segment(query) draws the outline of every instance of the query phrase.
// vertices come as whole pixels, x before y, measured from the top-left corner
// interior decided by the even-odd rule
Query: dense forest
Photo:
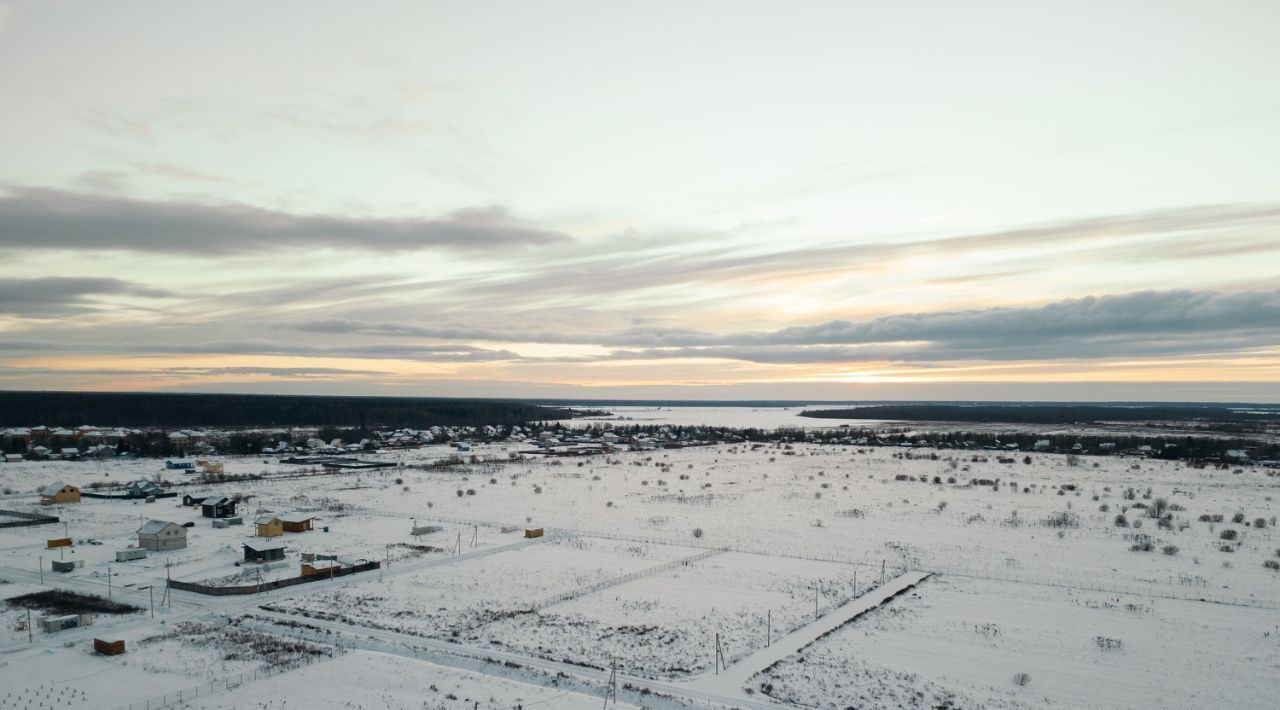
[[[1265,422],[1280,423],[1280,408],[1260,408],[1244,411],[1222,405],[1141,405],[1127,406],[1052,404],[1002,405],[898,404],[854,408],[804,411],[800,415],[814,418],[970,422],[992,423],[1059,424],[1098,422],[1148,422],[1191,421],[1248,423]]]
[[[0,392],[0,426],[74,426],[85,424],[102,427],[237,427],[305,425],[367,428],[487,425],[509,425],[575,416],[570,410],[510,401],[475,399],[217,394],[49,392]]]

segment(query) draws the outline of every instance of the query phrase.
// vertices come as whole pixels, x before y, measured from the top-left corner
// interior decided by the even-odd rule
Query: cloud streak
[[[101,304],[95,302],[95,297],[126,296],[153,299],[169,298],[177,295],[172,292],[116,278],[72,277],[45,277],[25,279],[0,279],[0,314],[30,317],[52,317],[84,313],[101,309]]]
[[[1039,306],[896,314],[860,322],[840,320],[768,331],[723,334],[683,329],[636,329],[602,334],[450,327],[326,318],[293,324],[292,329],[315,333],[586,345],[643,348],[613,351],[607,359],[723,358],[765,363],[826,363],[864,361],[1001,360],[1066,357],[1079,358],[1168,355],[1268,347],[1280,342],[1280,290],[1231,292],[1170,290],[1069,299]]]
[[[572,241],[568,234],[524,224],[500,208],[490,207],[460,210],[436,219],[355,217],[324,215],[298,215],[239,204],[213,204],[185,201],[150,201],[39,188],[9,187],[0,194],[0,248],[122,250],[193,255],[221,255],[289,249],[335,249],[396,252],[430,249],[466,251],[550,245]]]

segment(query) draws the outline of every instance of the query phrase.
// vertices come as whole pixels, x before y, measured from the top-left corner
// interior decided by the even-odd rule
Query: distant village
[[[583,456],[619,450],[643,450],[744,442],[787,444],[797,442],[860,446],[923,447],[1004,452],[1031,452],[1105,456],[1130,456],[1186,460],[1203,464],[1248,464],[1273,468],[1280,467],[1280,445],[1266,439],[1213,436],[1153,436],[1120,433],[1111,439],[1095,434],[1056,434],[1049,436],[1015,430],[1001,433],[882,428],[857,430],[844,425],[821,429],[737,429],[725,427],[614,424],[600,421],[572,429],[557,423],[504,426],[442,426],[373,430],[327,427],[300,427],[240,429],[145,429],[103,428],[85,424],[72,428],[41,426],[0,429],[0,444],[4,461],[89,461],[122,457],[183,458],[222,455],[278,456],[285,463],[313,463],[354,468],[378,465],[351,459],[359,454],[443,444],[451,445],[459,454],[470,453],[472,445],[499,442],[524,446],[517,453],[547,456]]]

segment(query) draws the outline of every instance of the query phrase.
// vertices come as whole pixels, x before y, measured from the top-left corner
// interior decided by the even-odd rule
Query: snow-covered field
[[[226,473],[264,476],[220,485],[197,485],[171,474],[177,493],[245,496],[246,523],[258,511],[316,510],[317,530],[285,534],[288,564],[269,575],[296,576],[303,551],[392,562],[388,569],[276,592],[263,599],[182,596],[149,615],[95,620],[95,629],[142,633],[150,625],[226,605],[266,604],[306,622],[305,614],[514,653],[599,666],[616,656],[622,672],[672,678],[708,671],[716,632],[730,661],[760,646],[770,616],[776,636],[811,617],[815,584],[823,607],[852,596],[855,569],[860,592],[901,567],[937,572],[919,588],[823,640],[751,684],[772,683],[771,696],[824,707],[869,706],[872,693],[894,707],[886,683],[920,698],[951,698],[956,706],[1167,707],[1267,707],[1280,689],[1280,573],[1263,563],[1279,559],[1280,479],[1260,467],[1220,470],[1154,460],[1030,454],[1002,464],[996,452],[797,445],[726,445],[569,458],[507,460],[518,445],[477,445],[470,454],[493,462],[447,467],[430,465],[456,451],[444,445],[368,456],[398,463],[396,468],[324,475],[262,459],[225,459]],[[104,595],[110,565],[113,592],[144,608],[169,574],[178,580],[228,580],[253,526],[218,529],[174,498],[148,503],[86,499],[78,505],[38,506],[34,491],[50,483],[121,482],[165,473],[155,460],[0,464],[1,508],[53,513],[76,545],[63,551],[45,549],[45,539],[64,535],[60,524],[0,530],[0,592],[4,598],[56,584]],[[47,655],[68,661],[62,680],[105,671],[104,660],[84,653],[90,635],[36,634],[37,655],[17,650],[27,643],[17,609],[3,609],[4,680]],[[133,531],[149,517],[191,523],[188,548],[116,564],[114,552],[137,542]],[[528,612],[544,599],[718,548],[729,551]],[[64,575],[48,570],[58,556],[84,560],[84,566]],[[544,527],[549,537],[524,544],[520,528]],[[409,535],[413,524],[444,527],[419,539]],[[1097,648],[1098,636],[1120,640],[1119,649]],[[1024,687],[1011,680],[1018,671],[1031,675]],[[126,683],[124,695],[150,696]]]
[[[848,565],[731,552],[646,577],[547,608],[537,614],[499,619],[484,630],[485,634],[521,651],[581,663],[599,663],[601,658],[617,658],[621,669],[640,675],[677,677],[712,668],[716,634],[720,635],[723,654],[731,661],[765,645],[770,631],[775,638],[814,618],[815,596],[821,609],[854,597],[854,568]],[[863,593],[874,586],[869,570],[863,568],[858,587]]]
[[[806,652],[753,679],[753,687],[780,700],[807,701],[821,697],[820,707],[931,708],[950,699],[957,707],[1080,708],[1274,708],[1280,657],[1280,614],[1275,611],[982,580],[943,578],[921,587],[902,603],[886,606],[814,644]],[[1019,672],[1028,675],[1025,686],[1014,682]]]
[[[357,651],[299,669],[288,678],[243,685],[229,693],[213,695],[184,703],[178,707],[196,710],[239,710],[243,708],[266,710],[287,710],[291,708],[325,708],[336,707],[373,710],[472,710],[477,702],[481,708],[552,708],[568,710],[594,710],[600,706],[600,698],[497,678],[480,673],[447,668],[430,663],[377,652]],[[637,706],[619,702],[618,708],[633,708]]]
[[[488,625],[498,620],[525,613],[540,600],[678,558],[694,551],[671,546],[648,545],[575,537],[556,537],[524,547],[472,558],[452,564],[379,579],[368,578],[335,590],[323,590],[272,603],[267,608],[320,618],[341,619],[373,628],[393,630],[426,636],[477,641],[489,638]]]

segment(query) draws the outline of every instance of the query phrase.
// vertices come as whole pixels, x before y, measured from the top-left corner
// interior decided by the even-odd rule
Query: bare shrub
[[[1020,672],[1013,675],[1013,682],[1019,686],[1025,686],[1029,684],[1031,679],[1030,675],[1025,672]]]
[[[693,537],[698,538],[702,538],[704,534],[703,528],[694,528],[692,532]]]
[[[1097,636],[1094,640],[1097,647],[1103,651],[1118,651],[1123,649],[1123,644],[1121,640],[1113,638],[1101,636]]]
[[[1170,544],[1162,547],[1162,552],[1164,555],[1171,556],[1176,555],[1179,551],[1179,547],[1175,545]]]

